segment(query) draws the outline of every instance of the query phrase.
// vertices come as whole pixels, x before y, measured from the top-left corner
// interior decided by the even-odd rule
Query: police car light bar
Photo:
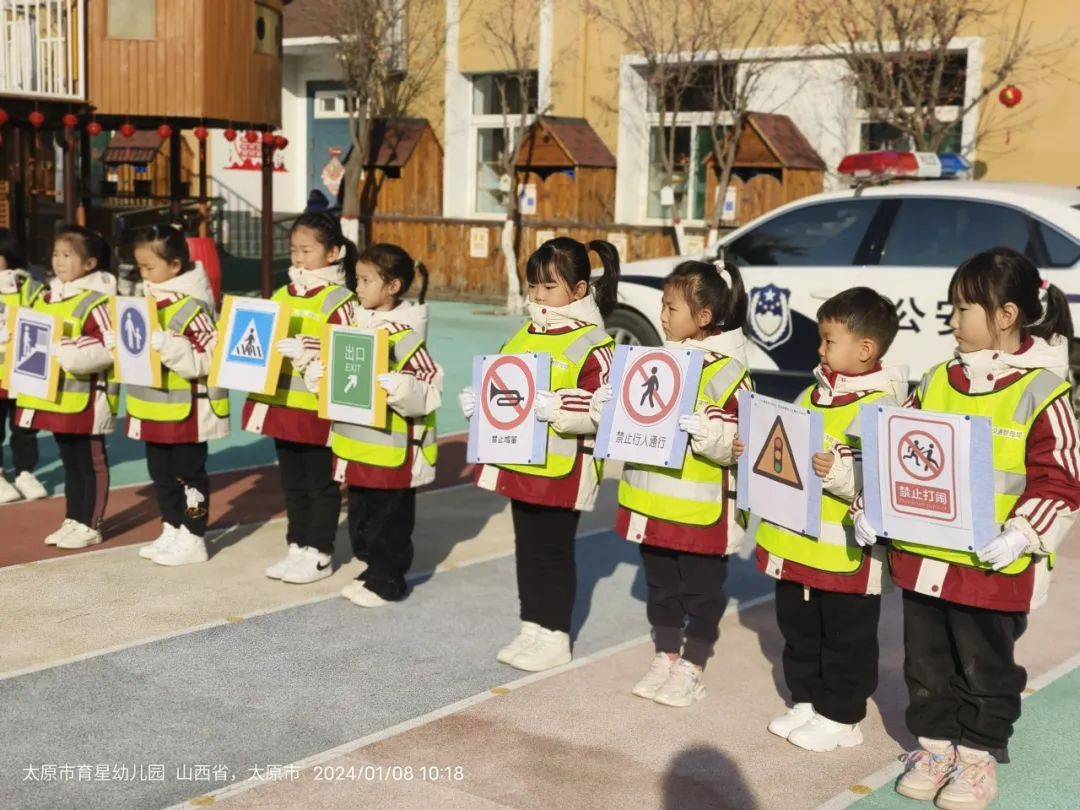
[[[885,179],[893,177],[932,178],[951,178],[971,172],[971,165],[963,156],[953,153],[938,154],[921,152],[874,151],[847,155],[839,162],[838,173],[856,178],[866,178]]]

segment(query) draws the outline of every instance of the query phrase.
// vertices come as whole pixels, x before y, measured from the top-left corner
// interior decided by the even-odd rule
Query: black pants
[[[154,485],[163,522],[175,527],[185,526],[194,536],[203,537],[207,528],[210,496],[208,475],[206,471],[207,443],[173,444],[157,444],[147,442],[146,447],[148,472]],[[197,505],[189,507],[187,500],[187,489],[197,490],[205,499]]]
[[[571,618],[576,592],[576,566],[574,545],[580,511],[538,505],[512,500],[511,504],[515,538],[516,569],[522,621],[532,622],[548,629],[570,633]]]
[[[407,591],[406,575],[412,563],[414,550],[412,539],[415,522],[416,489],[389,490],[357,487],[350,487],[348,498],[348,526],[353,552],[357,559],[367,562],[368,567],[356,578],[365,583],[365,587],[390,602],[403,599]]]
[[[650,623],[657,652],[678,654],[692,663],[703,667],[713,651],[719,632],[719,625],[726,603],[723,588],[727,572],[727,556],[695,554],[642,544],[640,548],[648,591],[647,616]]]
[[[332,555],[341,506],[341,490],[333,475],[333,457],[329,447],[303,444],[275,439],[275,446],[279,464],[287,514],[286,542],[314,548],[322,553]]]
[[[16,476],[20,473],[26,471],[33,472],[38,465],[39,457],[37,438],[37,431],[21,427],[16,423],[16,405],[14,399],[0,399],[0,469],[3,465],[2,445],[5,438],[5,422],[10,425],[11,436],[10,443],[14,471]]]
[[[909,694],[909,704],[906,715],[907,726],[913,735],[948,740],[973,748],[988,751],[1000,762],[1008,762],[1007,745],[1021,711],[1021,694],[1026,684],[1026,670],[1014,662],[1014,644],[1027,627],[1027,614],[996,611],[960,605],[905,590],[903,594],[905,659],[904,674]]]
[[[777,581],[775,601],[778,625],[785,641],[782,659],[786,682],[795,703],[811,703],[818,714],[839,723],[854,724],[865,718],[867,701],[876,689],[878,681],[878,626],[881,602],[880,596],[834,593],[811,588],[789,581]]]
[[[94,529],[99,527],[106,509],[109,491],[110,476],[104,436],[92,436],[77,434],[54,433],[54,437],[57,443],[65,474],[66,517]]]

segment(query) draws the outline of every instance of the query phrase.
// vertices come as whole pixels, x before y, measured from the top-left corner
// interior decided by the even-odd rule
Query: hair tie
[[[729,289],[733,289],[733,281],[729,270],[727,269],[726,264],[722,259],[717,259],[713,264],[721,280],[727,285]]]

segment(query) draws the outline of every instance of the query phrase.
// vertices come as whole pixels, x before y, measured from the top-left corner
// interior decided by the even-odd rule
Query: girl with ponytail
[[[510,497],[513,517],[521,625],[520,634],[498,653],[497,660],[524,671],[541,671],[570,661],[570,633],[576,583],[574,544],[580,511],[593,509],[603,466],[591,455],[596,427],[588,414],[593,391],[607,383],[614,343],[604,330],[603,316],[613,310],[620,270],[617,250],[608,242],[597,240],[584,244],[568,237],[557,237],[542,244],[528,259],[526,270],[529,319],[501,350],[506,354],[543,353],[551,356],[551,389],[537,392],[534,416],[548,425],[547,461],[537,465],[480,465],[476,472],[477,485]],[[490,395],[467,388],[459,397],[465,417],[472,419],[478,397]],[[593,281],[590,253],[596,254],[603,269],[601,277]]]

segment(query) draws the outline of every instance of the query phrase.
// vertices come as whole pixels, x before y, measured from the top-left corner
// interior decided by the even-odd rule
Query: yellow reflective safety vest
[[[581,373],[590,354],[597,348],[614,345],[614,341],[602,327],[590,324],[560,334],[534,333],[529,332],[531,322],[527,322],[502,348],[501,354],[547,353],[551,356],[550,389],[554,391],[576,388]],[[526,475],[548,478],[561,478],[570,475],[576,463],[579,443],[577,435],[559,433],[549,424],[546,462],[542,465],[522,465],[512,464],[496,465],[500,468]],[[598,481],[602,476],[603,463],[593,458]]]
[[[331,430],[331,449],[336,456],[345,460],[379,467],[392,468],[403,466],[408,461],[408,447],[410,443],[419,448],[427,463],[435,467],[439,450],[436,441],[436,416],[434,412],[419,418],[405,418],[391,408],[388,426],[383,429],[334,421]],[[392,372],[400,372],[411,358],[424,344],[423,338],[413,328],[389,335],[390,367]]]
[[[919,399],[922,410],[985,417],[992,421],[993,441],[995,521],[999,526],[1011,517],[1013,509],[1026,487],[1026,458],[1027,440],[1035,420],[1053,400],[1069,390],[1069,384],[1047,369],[1033,369],[1002,390],[973,395],[958,391],[949,383],[947,363],[943,363],[928,371],[919,386]],[[979,560],[974,552],[936,548],[906,541],[891,540],[892,549],[968,567],[992,570],[991,566]],[[1032,555],[1024,555],[997,573],[1014,575],[1024,572],[1032,563]]]
[[[864,559],[864,550],[855,542],[849,503],[823,490],[821,502],[821,520],[820,535],[816,539],[762,520],[756,535],[756,543],[766,551],[792,562],[826,572],[850,574],[859,571]],[[824,430],[824,452],[830,452],[837,444],[845,444],[856,450],[861,448],[859,417],[861,408],[891,395],[884,392],[873,392],[851,403],[837,406],[818,406],[812,400],[813,385],[802,394],[795,404],[822,413]]]
[[[56,401],[52,401],[29,396],[18,396],[17,407],[53,413],[70,414],[81,413],[89,405],[92,392],[92,377],[99,376],[99,386],[104,382],[108,403],[114,415],[117,411],[119,396],[119,386],[114,379],[111,365],[106,371],[93,375],[75,375],[61,369]],[[63,337],[76,340],[83,335],[87,319],[94,308],[107,303],[110,296],[100,292],[88,290],[70,298],[57,302],[49,302],[44,295],[38,298],[33,307],[35,311],[59,317],[63,324]]]
[[[32,307],[35,302],[45,289],[44,285],[32,278],[27,277],[16,292],[0,294],[0,310],[6,317],[8,329],[13,330],[15,314],[19,307]],[[0,369],[5,368],[6,356],[6,343],[0,343]]]
[[[721,519],[727,499],[724,468],[715,462],[696,455],[688,447],[681,470],[676,470],[630,463],[625,465],[618,492],[618,501],[623,507],[655,519],[698,526],[711,526]],[[739,361],[725,357],[704,367],[699,384],[695,411],[710,406],[722,407],[737,390],[748,372]]]
[[[288,304],[292,308],[288,336],[320,338],[322,329],[336,310],[354,297],[353,293],[343,286],[332,284],[324,287],[316,294],[310,297],[294,296],[289,292],[289,285],[279,288],[272,297],[272,300]],[[311,411],[318,411],[318,396],[309,391],[303,380],[303,374],[296,369],[287,357],[283,361],[276,392],[272,395],[252,394],[248,399],[262,403]]]
[[[184,378],[166,366],[163,370],[162,388],[126,385],[126,405],[128,414],[138,419],[157,422],[179,422],[185,420],[191,413],[195,397],[194,390],[195,382]],[[158,322],[162,329],[182,335],[194,318],[203,312],[213,319],[213,313],[206,304],[192,297],[185,296],[165,307],[157,309]],[[220,388],[209,388],[207,393],[213,412],[220,417],[228,417],[230,412],[228,390]]]

